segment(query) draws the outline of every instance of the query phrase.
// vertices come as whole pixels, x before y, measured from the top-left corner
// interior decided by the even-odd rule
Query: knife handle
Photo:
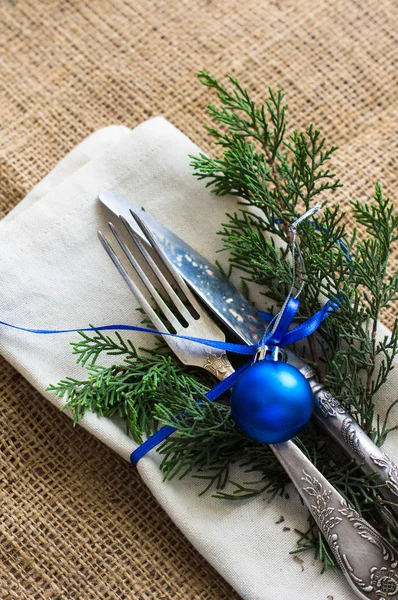
[[[384,512],[391,526],[398,530],[398,506],[393,506],[398,503],[398,467],[366,434],[352,416],[317,379],[313,369],[293,352],[288,349],[284,349],[288,362],[297,368],[309,382],[314,395],[314,410],[313,417],[347,454],[351,458],[360,466],[365,473],[375,473],[373,483],[381,485],[378,491],[379,495],[390,503]]]
[[[338,402],[328,390],[314,378],[309,381],[313,390],[315,399],[314,418],[325,428],[327,432],[362,469],[366,474],[375,473],[373,484],[384,484],[379,489],[379,494],[386,500],[394,504],[389,505],[389,509],[398,518],[398,467],[367,435],[346,409]]]
[[[341,495],[315,467],[291,440],[280,444],[270,445],[273,452],[286,471],[326,539],[344,575],[357,596],[363,600],[398,600],[398,556],[393,548],[371,525],[349,506]]]

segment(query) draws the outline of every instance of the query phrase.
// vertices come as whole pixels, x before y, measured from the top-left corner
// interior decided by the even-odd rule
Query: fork
[[[318,470],[293,441],[289,441],[269,446],[287,473],[327,541],[346,579],[359,598],[370,600],[398,600],[398,557],[393,547],[371,525],[349,506],[344,498]],[[224,334],[199,304],[190,289],[160,248],[150,230],[137,214],[130,212],[160,261],[162,268],[156,263],[126,219],[120,218],[131,240],[142,255],[143,263],[152,273],[168,296],[167,303],[163,298],[113,224],[109,222],[109,227],[121,250],[148,291],[158,310],[154,308],[131,277],[114,249],[104,236],[98,231],[99,240],[143,310],[159,331],[220,341],[226,340]],[[225,352],[221,350],[211,349],[206,345],[171,336],[165,336],[165,340],[183,364],[204,368],[221,380],[235,372]]]

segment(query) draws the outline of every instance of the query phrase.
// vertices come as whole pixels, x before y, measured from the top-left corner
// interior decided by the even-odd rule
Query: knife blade
[[[151,230],[161,248],[185,280],[212,312],[216,314],[225,325],[243,341],[248,344],[255,344],[260,341],[265,331],[266,323],[256,309],[245,299],[225,276],[212,264],[184,241],[160,223],[153,217],[123,197],[108,190],[99,193],[99,199],[114,215],[125,217],[137,233],[142,237],[142,232],[131,216],[130,209],[137,213]],[[365,473],[376,473],[372,483],[384,484],[378,491],[389,503],[398,503],[398,468],[366,434],[352,416],[317,379],[311,367],[289,349],[284,349],[287,361],[298,369],[308,380],[315,396],[314,418],[337,443],[342,447],[347,454],[359,464]],[[391,525],[397,530],[397,521],[387,514]],[[398,507],[392,504],[389,509],[398,516]]]

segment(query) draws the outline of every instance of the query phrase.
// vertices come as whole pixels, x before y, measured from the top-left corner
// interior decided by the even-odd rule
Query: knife
[[[138,207],[125,198],[110,191],[104,191],[99,193],[99,199],[115,216],[124,216],[142,239],[142,232],[130,214],[130,210],[136,212],[151,230],[162,250],[185,280],[212,312],[216,314],[225,325],[244,342],[248,344],[256,344],[261,340],[265,330],[266,324],[258,312],[238,291],[220,271],[184,241],[143,210]],[[386,516],[393,527],[397,529],[398,505],[398,468],[378,446],[369,438],[350,414],[317,379],[311,367],[289,349],[283,348],[287,362],[296,367],[309,380],[314,396],[314,418],[326,431],[361,468],[366,473],[375,473],[372,483],[378,485],[382,484],[378,492],[389,504],[389,510],[395,514],[395,518],[386,510]]]

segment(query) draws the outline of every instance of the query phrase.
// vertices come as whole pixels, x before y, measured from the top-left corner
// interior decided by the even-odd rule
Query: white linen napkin
[[[163,118],[157,117],[132,130],[121,126],[112,126],[96,132],[75,149],[12,211],[0,223],[0,320],[31,328],[62,329],[116,323],[139,324],[140,316],[135,310],[134,299],[96,238],[97,228],[106,233],[110,215],[97,200],[99,190],[108,189],[122,194],[144,208],[213,262],[220,243],[215,234],[224,218],[225,212],[235,210],[236,198],[217,198],[192,176],[189,155],[200,151],[189,139]],[[198,498],[202,483],[189,477],[163,484],[156,450],[139,461],[138,468],[141,476],[159,502],[190,541],[243,597],[252,600],[290,599],[303,600],[354,600],[355,596],[340,573],[330,571],[320,576],[320,563],[314,561],[311,552],[302,555],[304,568],[288,554],[297,540],[293,528],[305,530],[307,514],[293,490],[289,500],[277,498],[270,505],[262,497],[234,502],[217,500],[208,495]],[[47,399],[60,408],[62,402],[44,389],[67,375],[78,378],[85,373],[76,363],[69,344],[74,334],[42,336],[0,327],[0,351]],[[127,460],[137,445],[125,434],[123,424],[87,413],[80,424]],[[393,372],[380,400],[382,411],[395,397],[398,380],[398,370]],[[398,432],[391,434],[386,447],[392,458],[398,459]],[[131,337],[140,345],[150,345],[150,335],[131,333]],[[283,531],[277,523],[281,514],[292,531]],[[381,326],[380,335],[387,331]]]

